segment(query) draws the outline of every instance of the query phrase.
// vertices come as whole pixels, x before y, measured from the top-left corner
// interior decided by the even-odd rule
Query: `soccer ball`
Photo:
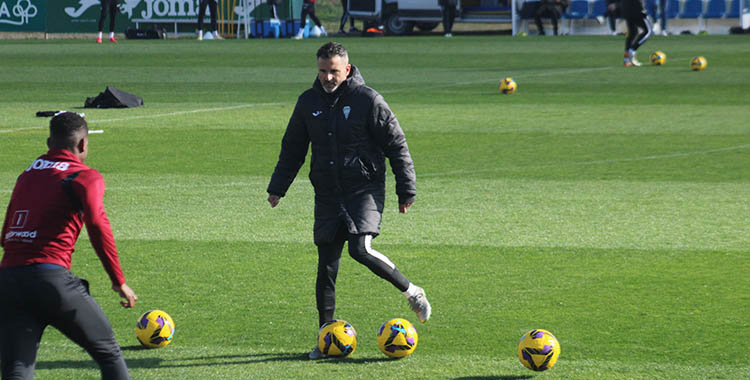
[[[508,77],[509,78],[505,78],[500,82],[499,87],[499,91],[503,94],[508,94],[508,95],[512,94],[516,91],[517,87],[517,84],[512,78]]]
[[[136,336],[142,345],[148,348],[159,348],[167,346],[172,340],[175,332],[175,325],[173,320],[166,312],[159,310],[151,310],[146,312],[138,319],[135,330]]]
[[[537,371],[544,371],[553,367],[558,359],[561,352],[560,344],[554,336],[548,331],[541,329],[536,329],[530,331],[523,335],[519,343],[517,354],[519,359],[523,365],[532,370]]]
[[[655,52],[651,54],[650,59],[651,64],[657,66],[664,65],[666,62],[666,54],[660,51],[655,51]]]
[[[345,321],[341,320],[334,320],[323,325],[320,329],[318,335],[318,348],[324,355],[331,356],[345,357],[350,355],[356,350],[357,344],[357,334],[352,325]]]
[[[690,62],[690,66],[692,70],[697,71],[701,71],[705,69],[707,65],[707,60],[702,56],[695,56]]]
[[[378,346],[383,353],[392,358],[400,358],[405,357],[413,353],[417,346],[418,342],[418,333],[412,324],[407,320],[398,318],[394,318],[386,322],[381,326],[377,335],[377,340]]]

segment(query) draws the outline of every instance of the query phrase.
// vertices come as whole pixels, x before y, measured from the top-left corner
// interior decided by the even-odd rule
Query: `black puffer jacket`
[[[312,151],[309,177],[315,191],[315,214],[314,237],[316,244],[324,244],[332,241],[342,222],[352,234],[378,234],[385,198],[386,156],[396,179],[396,190],[400,204],[413,203],[416,192],[416,175],[404,134],[396,118],[381,95],[365,85],[364,80],[353,64],[350,75],[333,94],[326,93],[318,80],[299,97],[283,138],[280,156],[267,190],[269,194],[284,196],[303,164],[310,144]]]

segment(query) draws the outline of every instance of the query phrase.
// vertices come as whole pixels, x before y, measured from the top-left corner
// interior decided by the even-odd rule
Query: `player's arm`
[[[274,208],[278,203],[280,198],[284,196],[294,180],[299,170],[304,163],[308,151],[310,140],[303,116],[302,95],[298,100],[282,140],[281,150],[278,161],[271,178],[267,191],[269,194],[268,201]]]
[[[8,220],[9,216],[8,214],[10,211],[10,202],[9,202],[5,215],[5,216],[1,232],[3,233],[0,236],[0,247],[4,247],[4,243],[6,232],[7,234],[8,226]]]
[[[399,212],[404,213],[414,203],[416,194],[416,176],[413,163],[405,137],[397,119],[386,103],[382,96],[378,95],[374,100],[371,123],[371,132],[374,137],[388,159],[396,180],[396,192],[398,196]]]
[[[96,170],[87,170],[82,172],[73,183],[73,188],[81,201],[83,208],[83,216],[91,244],[98,256],[112,282],[112,289],[125,300],[120,302],[125,308],[133,307],[138,297],[125,282],[125,278],[121,269],[119,258],[112,231],[103,202],[105,187],[104,180]]]

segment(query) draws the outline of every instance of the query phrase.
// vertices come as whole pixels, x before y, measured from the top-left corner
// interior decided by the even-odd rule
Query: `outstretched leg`
[[[358,262],[366,266],[374,273],[380,277],[388,281],[403,293],[407,298],[413,311],[415,311],[421,322],[425,322],[430,317],[431,311],[431,306],[427,300],[423,289],[411,283],[396,267],[386,256],[372,248],[373,235],[349,235],[349,254]]]

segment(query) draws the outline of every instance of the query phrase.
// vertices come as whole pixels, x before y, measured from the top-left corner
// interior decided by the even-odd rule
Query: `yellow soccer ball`
[[[341,320],[334,320],[323,325],[320,329],[318,335],[318,349],[325,355],[330,356],[345,357],[350,355],[356,350],[357,344],[357,334],[352,325],[345,321]]]
[[[499,85],[499,90],[502,94],[506,94],[508,95],[512,94],[516,91],[517,87],[517,84],[512,78],[508,77],[502,80]]]
[[[398,318],[394,318],[384,323],[380,328],[377,335],[377,344],[381,351],[388,356],[394,358],[400,358],[405,357],[413,353],[417,346],[418,342],[418,333],[412,324],[407,320]]]
[[[136,336],[142,345],[148,348],[159,348],[167,346],[172,341],[175,330],[175,325],[173,319],[166,312],[159,310],[150,310],[145,313],[138,319],[135,330]]]
[[[690,62],[690,66],[692,70],[696,71],[700,71],[704,70],[707,66],[707,60],[702,56],[695,56]]]
[[[523,365],[532,370],[537,371],[544,371],[553,367],[557,361],[561,352],[561,348],[559,342],[549,331],[541,329],[535,329],[524,334],[519,343],[517,354],[519,359]]]
[[[666,62],[666,58],[667,58],[665,53],[661,51],[656,51],[651,54],[650,59],[651,64],[656,66],[660,66],[665,64]]]

